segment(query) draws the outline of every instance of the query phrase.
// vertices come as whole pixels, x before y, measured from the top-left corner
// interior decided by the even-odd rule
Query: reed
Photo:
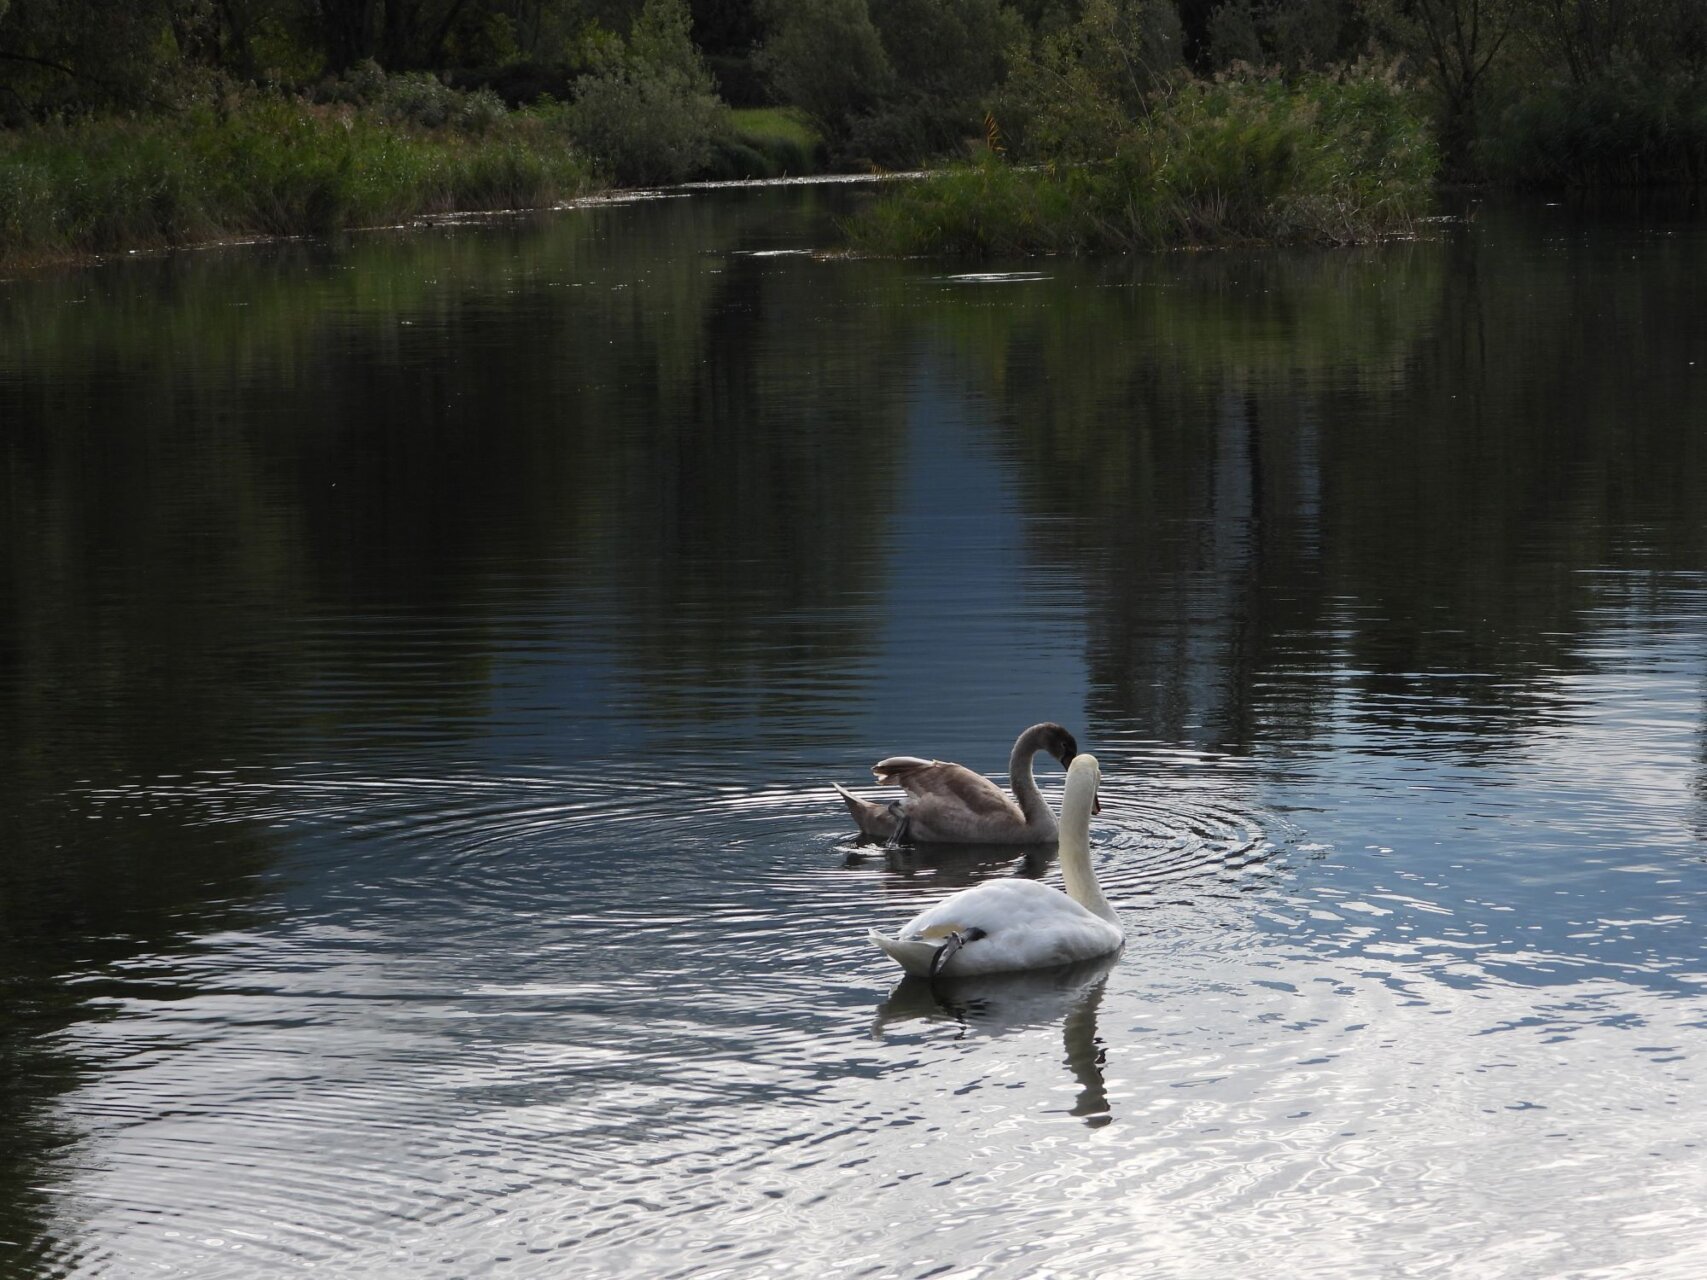
[[[767,107],[730,109],[724,127],[714,141],[714,149],[706,176],[723,179],[752,179],[802,176],[821,172],[825,167],[825,145],[822,136],[797,109]]]
[[[227,109],[200,108],[172,116],[143,119],[115,118],[0,133],[0,261],[13,265],[191,243],[232,236],[313,234],[432,213],[544,205],[591,189],[589,169],[548,114],[509,113],[474,132],[453,128],[425,129],[362,109],[260,95]]]
[[[1153,98],[1144,110],[1111,131],[1098,120],[1108,144],[1100,157],[1067,161],[1051,155],[1021,155],[1016,163],[995,152],[898,189],[849,225],[855,244],[872,252],[985,256],[1102,250],[1141,250],[1240,243],[1356,242],[1407,231],[1428,206],[1437,157],[1421,117],[1403,92],[1385,75],[1360,73],[1288,83],[1270,76],[1187,82]]]
[[[1544,86],[1515,101],[1504,111],[1483,141],[1480,156],[1489,175],[1497,180],[1533,187],[1596,187],[1664,184],[1697,184],[1707,178],[1707,82],[1691,77],[1619,70],[1578,84],[1557,83]]]

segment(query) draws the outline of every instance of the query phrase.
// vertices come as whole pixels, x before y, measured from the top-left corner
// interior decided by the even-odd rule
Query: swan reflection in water
[[[1068,966],[958,978],[939,976],[935,982],[909,976],[898,983],[877,1010],[871,1034],[880,1039],[891,1026],[910,1021],[954,1021],[966,1032],[998,1035],[1060,1023],[1067,1069],[1080,1089],[1070,1113],[1092,1127],[1102,1127],[1112,1120],[1104,1079],[1106,1050],[1097,1030],[1097,1016],[1108,977],[1120,958],[1116,953]]]
[[[1046,875],[1055,856],[1055,846],[1025,846],[1013,844],[969,844],[954,846],[887,845],[864,839],[847,851],[844,866],[856,867],[880,860],[898,879],[883,886],[903,896],[916,895],[920,888],[919,879],[926,876],[933,891],[945,887],[964,887],[999,876],[1012,875],[1029,879],[1041,879]]]

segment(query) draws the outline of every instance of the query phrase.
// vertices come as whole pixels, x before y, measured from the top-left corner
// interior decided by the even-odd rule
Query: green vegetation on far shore
[[[1408,230],[1429,205],[1437,160],[1424,123],[1400,88],[1384,76],[1364,71],[1341,78],[1315,77],[1290,85],[1273,76],[1185,83],[1124,120],[1109,106],[1077,99],[1072,111],[1094,113],[1110,134],[1081,155],[1066,147],[1015,164],[991,148],[983,157],[895,189],[850,224],[856,245],[875,252],[994,256],[1055,252],[1143,250],[1236,243],[1352,243]]]
[[[508,112],[480,127],[427,129],[350,108],[328,108],[280,98],[260,98],[221,112],[203,108],[166,118],[104,119],[0,134],[0,261],[28,263],[209,241],[232,236],[313,234],[453,211],[539,207],[595,189],[593,175],[547,116]]]
[[[823,171],[823,139],[800,111],[791,108],[753,107],[733,109],[729,113],[729,127],[724,147],[736,153],[718,176],[731,178],[752,177],[796,177]]]
[[[436,214],[544,207],[610,186],[658,185],[698,178],[761,178],[810,173],[822,165],[821,137],[801,113],[786,106],[733,111],[722,101],[692,34],[683,0],[644,0],[626,36],[594,28],[582,32],[581,71],[566,102],[543,90],[530,103],[507,103],[490,83],[453,87],[448,77],[420,70],[392,75],[370,59],[296,90],[245,82],[218,69],[180,65],[170,85],[175,101],[150,108],[59,110],[41,120],[0,127],[0,266],[18,266],[257,235],[315,234]],[[13,65],[0,47],[0,72]]]
[[[793,0],[133,0],[0,0],[0,264],[238,235],[314,232],[435,212],[549,204],[595,187],[949,165],[948,173],[897,195],[854,230],[875,251],[980,254],[1366,238],[1402,231],[1424,208],[1432,181],[1554,187],[1699,182],[1707,178],[1707,5],[1697,0]]]
[[[574,140],[562,106],[508,111],[441,90],[452,108],[401,113],[365,105],[318,103],[275,95],[250,95],[226,104],[158,116],[100,118],[0,132],[0,266],[21,266],[259,235],[309,235],[446,213],[543,208],[606,188],[612,179]],[[821,141],[796,113],[774,108],[730,112],[701,164],[667,177],[759,178],[806,175],[820,169]]]

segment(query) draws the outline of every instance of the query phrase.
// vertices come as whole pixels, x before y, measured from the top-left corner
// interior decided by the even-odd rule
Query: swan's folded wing
[[[907,972],[919,977],[929,977],[931,961],[940,943],[892,938],[873,929],[868,931],[868,937]]]
[[[948,804],[970,814],[1004,814],[1018,811],[1013,802],[990,780],[958,764],[910,757],[890,757],[874,766],[873,771],[880,781],[900,786],[910,795],[920,800],[931,800]]]
[[[987,881],[957,893],[925,910],[903,926],[894,942],[914,949],[909,953],[915,965],[920,963],[918,947],[940,945],[947,933],[978,934],[945,967],[948,975],[1046,968],[1080,961],[1119,950],[1124,938],[1118,926],[1099,918],[1060,891],[1035,881],[1017,878]],[[908,963],[890,951],[904,967]]]

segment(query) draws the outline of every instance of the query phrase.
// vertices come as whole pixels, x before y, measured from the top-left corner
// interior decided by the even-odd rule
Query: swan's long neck
[[[1096,773],[1093,765],[1089,770],[1071,770],[1063,799],[1058,842],[1058,856],[1068,895],[1086,909],[1107,920],[1118,923],[1118,917],[1100,889],[1090,861],[1089,828],[1096,788]]]
[[[1028,823],[1053,823],[1054,817],[1035,782],[1032,765],[1033,757],[1041,745],[1041,736],[1029,730],[1017,740],[1010,758],[1010,785]]]

